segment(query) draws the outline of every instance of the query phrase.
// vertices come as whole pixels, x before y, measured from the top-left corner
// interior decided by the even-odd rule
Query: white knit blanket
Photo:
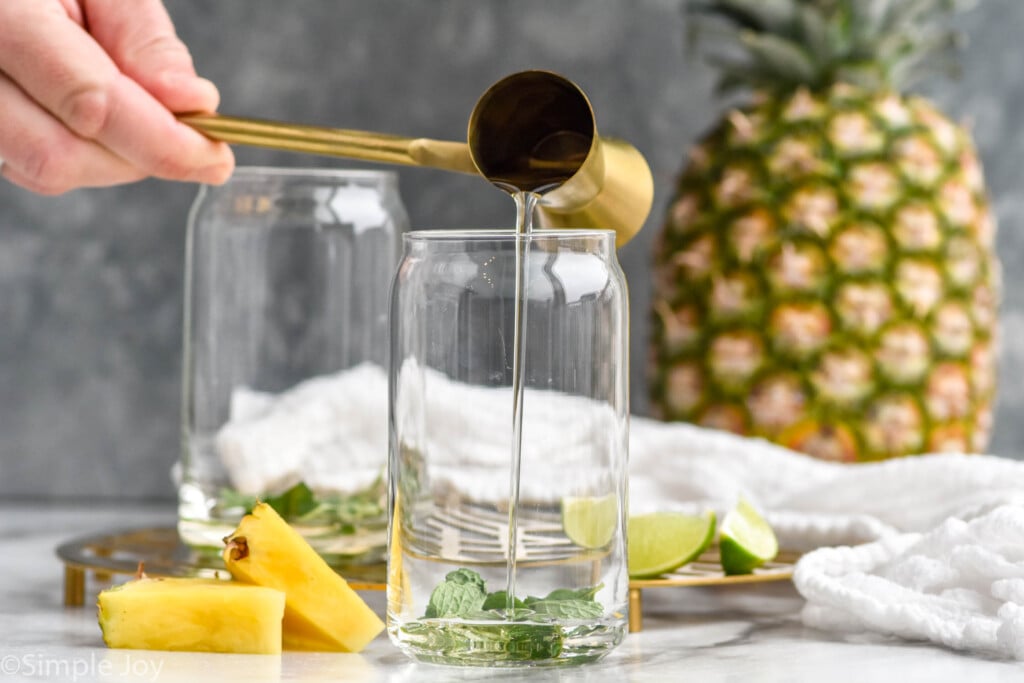
[[[715,508],[721,515],[742,495],[763,511],[786,549],[811,551],[799,561],[794,581],[806,600],[804,622],[817,628],[875,632],[1024,660],[1024,463],[986,455],[933,455],[852,466],[820,461],[768,443],[679,423],[666,424],[634,416],[629,434],[631,511]],[[371,481],[381,470],[387,448],[387,375],[376,366],[361,366],[334,376],[309,381],[276,398],[239,392],[236,418],[218,434],[218,448],[235,485],[247,492],[262,493],[303,479],[315,489],[336,489]],[[454,480],[508,465],[508,434],[496,425],[508,423],[508,392],[466,387],[429,372],[418,375],[429,384],[430,409],[421,415],[445,443],[441,450],[428,443],[419,446],[448,454],[450,462],[431,463]],[[539,391],[525,399],[524,449],[536,451],[535,470],[523,469],[522,495],[543,498],[552,491],[548,484],[562,474],[584,472],[590,448],[607,448],[607,410],[599,407],[589,416],[579,399]],[[566,430],[566,413],[585,424]],[[506,495],[502,486],[479,495]]]

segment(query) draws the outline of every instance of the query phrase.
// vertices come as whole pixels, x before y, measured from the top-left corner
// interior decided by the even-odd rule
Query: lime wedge
[[[751,573],[755,568],[775,558],[778,553],[778,543],[773,531],[757,510],[744,499],[740,499],[736,507],[727,513],[722,522],[720,529],[719,543],[723,570],[728,575]]]
[[[634,578],[652,578],[671,571],[697,558],[713,541],[715,526],[715,515],[712,510],[696,516],[673,512],[659,512],[629,517],[627,532],[629,577]]]
[[[603,548],[612,540],[618,525],[618,510],[617,497],[614,493],[598,497],[567,497],[562,500],[562,523],[565,534],[576,545],[589,549]]]

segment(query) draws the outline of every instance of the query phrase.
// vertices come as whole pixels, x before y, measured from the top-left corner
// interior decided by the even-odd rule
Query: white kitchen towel
[[[369,487],[382,473],[387,449],[387,375],[382,368],[368,362],[336,374],[309,379],[279,394],[258,392],[244,386],[232,391],[229,421],[218,431],[214,440],[215,448],[234,488],[241,493],[254,496],[280,493],[301,480],[319,491],[350,493]]]
[[[630,423],[630,511],[667,509],[727,511],[742,496],[764,512],[786,549],[811,551],[798,562],[795,583],[808,602],[803,616],[807,624],[823,628],[872,631],[944,644],[951,647],[1024,659],[1024,463],[987,455],[932,455],[853,465],[823,462],[770,443],[680,423],[663,423],[635,416]],[[231,421],[217,434],[218,451],[235,485],[245,492],[264,493],[301,480],[319,490],[342,490],[355,484],[364,485],[380,473],[387,448],[387,377],[380,367],[365,364],[329,377],[313,379],[275,397],[242,390],[236,392]],[[429,452],[434,485],[445,482],[484,497],[508,495],[503,484],[490,491],[475,484],[483,473],[508,467],[510,406],[508,390],[466,386],[428,369],[404,368],[401,381],[426,383],[415,395],[430,396],[429,406],[398,406],[396,420],[418,420],[421,428],[404,430],[425,440],[411,446]],[[524,450],[537,454],[524,462],[520,495],[537,498],[558,495],[558,477],[586,475],[592,449],[607,448],[619,427],[607,407],[553,392],[533,391],[524,400]]]
[[[1024,507],[1008,504],[968,521],[952,518],[926,533],[901,534],[855,547],[822,548],[806,554],[798,563],[793,582],[807,601],[802,614],[804,624],[824,629],[852,632],[870,631],[915,640],[929,641],[956,649],[1024,660]]]
[[[807,601],[801,617],[806,625],[828,630],[880,633],[990,655],[1024,659],[1024,463],[986,455],[932,455],[856,465],[821,462],[767,443],[685,425],[634,420],[631,436],[631,495],[656,507],[691,500],[689,507],[710,506],[720,510],[741,495],[765,510],[784,547],[806,549],[819,546],[799,559],[793,582]],[[853,547],[846,544],[876,539]]]
[[[277,494],[302,480],[315,491],[350,493],[368,485],[382,473],[388,449],[387,375],[381,367],[366,363],[333,375],[309,379],[276,396],[241,387],[233,391],[230,421],[216,434],[215,447],[235,489],[249,495]],[[403,435],[403,447],[429,456],[431,483],[438,488],[456,488],[462,497],[495,502],[508,500],[511,444],[512,404],[508,387],[493,388],[453,382],[440,373],[407,362],[398,383],[406,389],[394,415]],[[582,491],[590,479],[608,476],[591,466],[617,450],[613,442],[626,440],[627,420],[618,420],[608,405],[556,392],[527,390],[523,411],[523,466],[529,469],[521,481],[520,494],[524,500],[558,503],[565,490],[559,483],[568,472]]]
[[[883,538],[903,532],[930,530],[951,517],[972,519],[1006,503],[1024,503],[1024,463],[989,455],[939,454],[852,465],[820,461],[770,443],[680,423],[662,423],[635,417],[630,426],[630,490],[633,511],[662,507],[696,509],[711,507],[722,513],[742,495],[763,511],[778,534],[782,547],[803,551],[820,546],[855,544]]]
[[[949,518],[972,519],[1006,503],[1024,503],[1024,463],[994,456],[941,454],[854,465],[820,461],[770,443],[680,423],[664,423],[633,416],[630,426],[630,499],[633,512],[672,508],[695,510],[710,508],[723,512],[744,496],[765,513],[786,549],[805,550],[821,546],[861,543],[905,532],[928,531]],[[250,494],[274,493],[300,480],[319,490],[350,490],[369,483],[381,472],[387,448],[387,375],[381,367],[367,363],[331,376],[309,380],[277,396],[258,395],[242,388],[236,392],[231,421],[217,434],[217,450],[236,488]],[[467,386],[430,370],[417,370],[406,377],[426,383],[430,404],[419,418],[432,426],[425,432],[441,442],[416,445],[431,450],[431,462],[453,479],[508,466],[509,391]],[[530,392],[524,402],[524,449],[534,453],[522,478],[522,494],[536,498],[559,494],[548,485],[564,473],[585,474],[591,449],[608,449],[610,415],[606,406],[552,392]],[[506,486],[492,491],[476,490],[480,496],[506,496]],[[397,419],[414,419],[401,407]]]

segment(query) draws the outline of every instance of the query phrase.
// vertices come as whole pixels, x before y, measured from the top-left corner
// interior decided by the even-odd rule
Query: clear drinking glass
[[[179,497],[179,532],[191,546],[216,548],[258,498],[270,503],[304,534],[323,555],[380,559],[386,542],[387,346],[388,291],[399,256],[401,233],[408,227],[394,173],[371,171],[239,168],[225,186],[202,188],[190,215],[186,264],[182,433]]]
[[[615,234],[609,231],[547,230],[520,235],[510,231],[430,231],[405,234],[404,253],[392,288],[391,317],[388,628],[392,640],[412,658],[437,663],[495,666],[545,665],[597,660],[620,642],[626,629],[628,584],[624,532],[628,430],[628,308],[624,277],[615,256]],[[515,406],[521,417],[521,457],[516,477]],[[521,370],[523,394],[517,406],[514,377]],[[524,345],[517,360],[517,317]]]

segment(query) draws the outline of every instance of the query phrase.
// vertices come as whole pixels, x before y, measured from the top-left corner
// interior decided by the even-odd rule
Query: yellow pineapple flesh
[[[283,642],[286,649],[321,651],[359,652],[385,628],[383,622],[352,588],[319,556],[299,533],[292,528],[267,504],[261,503],[242,519],[237,530],[228,538],[223,557],[228,570],[238,580],[283,591],[286,597],[283,624]]]
[[[259,654],[278,654],[281,650],[285,595],[274,589],[213,579],[187,578],[155,578],[143,577],[101,592],[98,599],[98,618],[105,643],[112,648]]]

